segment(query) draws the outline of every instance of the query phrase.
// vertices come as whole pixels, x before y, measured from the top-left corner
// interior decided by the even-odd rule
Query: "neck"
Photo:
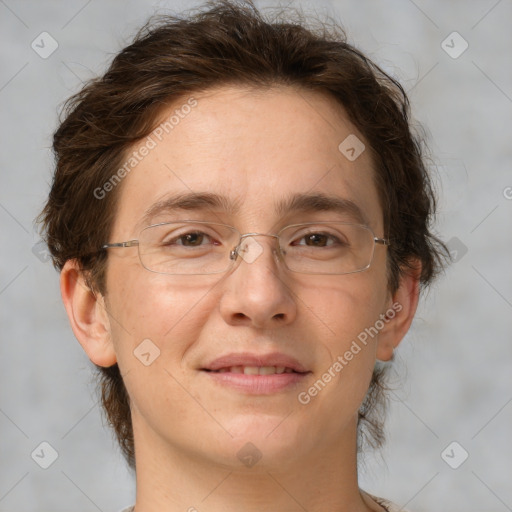
[[[168,512],[237,512],[242,509],[246,512],[258,512],[262,510],[280,512],[295,512],[299,511],[318,512],[327,510],[339,512],[363,512],[384,510],[359,491],[357,479],[356,429],[355,421],[349,426],[336,447],[319,445],[314,453],[289,454],[273,457],[262,455],[261,459],[251,467],[246,467],[236,458],[236,454],[244,443],[234,443],[232,460],[211,459],[201,453],[195,453],[181,447],[172,446],[144,424],[134,418],[134,429],[137,469],[136,473],[137,493],[135,512],[152,512],[159,509]]]

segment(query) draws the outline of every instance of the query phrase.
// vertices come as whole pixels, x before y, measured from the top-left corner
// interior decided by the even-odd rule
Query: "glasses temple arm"
[[[115,243],[108,243],[101,246],[101,249],[113,248],[118,247],[130,247],[139,245],[139,241],[137,240],[132,240],[123,242]]]

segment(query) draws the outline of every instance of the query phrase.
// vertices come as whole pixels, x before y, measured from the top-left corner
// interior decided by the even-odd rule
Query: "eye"
[[[323,247],[329,244],[330,240],[332,243],[332,237],[328,235],[321,233],[312,233],[304,236],[301,240],[305,240],[305,245],[312,246],[321,246]]]
[[[296,245],[312,247],[329,247],[335,245],[341,245],[339,246],[347,245],[347,243],[343,241],[337,236],[334,235],[334,234],[322,232],[311,232],[303,235],[296,240],[304,241],[304,243],[292,243],[292,245]]]
[[[210,244],[217,245],[213,240],[213,238],[209,235],[201,231],[193,231],[185,233],[179,235],[175,235],[171,238],[165,239],[161,244],[165,246],[169,246],[176,245],[174,246],[193,247],[199,247]]]

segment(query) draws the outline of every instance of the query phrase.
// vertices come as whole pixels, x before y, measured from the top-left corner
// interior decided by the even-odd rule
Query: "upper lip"
[[[278,367],[287,367],[297,372],[304,373],[308,371],[298,360],[285,354],[276,352],[264,354],[256,354],[244,352],[242,353],[230,353],[217,358],[209,363],[201,369],[214,371],[223,368],[228,368],[236,366],[265,367],[273,366]]]

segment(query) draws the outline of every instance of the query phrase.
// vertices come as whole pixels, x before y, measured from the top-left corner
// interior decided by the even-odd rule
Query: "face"
[[[136,442],[159,444],[163,452],[193,454],[225,465],[240,465],[236,454],[248,441],[260,451],[267,468],[284,460],[294,463],[322,450],[326,452],[355,429],[358,409],[367,391],[378,349],[380,332],[361,343],[361,333],[376,324],[392,303],[386,277],[386,248],[376,244],[372,265],[363,272],[341,275],[314,275],[289,272],[275,255],[275,238],[256,236],[260,253],[253,261],[238,259],[235,268],[224,274],[178,276],[150,272],[141,265],[136,247],[109,250],[106,284],[111,340],[130,397]],[[339,105],[321,94],[284,88],[261,91],[223,87],[193,96],[198,103],[191,109],[182,109],[187,99],[162,114],[165,120],[177,109],[183,114],[168,132],[156,131],[151,138],[157,143],[122,181],[116,218],[110,243],[136,239],[144,226],[179,219],[203,220],[231,225],[242,233],[274,234],[289,224],[323,221],[365,222],[378,237],[384,237],[382,212],[373,178],[372,163],[368,148],[352,161],[337,148],[350,134],[364,140]],[[353,211],[304,209],[277,211],[277,205],[288,203],[293,196],[316,194],[349,202],[359,209],[361,219]],[[189,203],[187,208],[157,210],[149,217],[145,214],[155,205],[179,194],[206,194],[225,197],[223,205]],[[302,373],[266,375],[238,375],[236,366],[293,366],[292,360],[301,365]],[[230,371],[212,372],[214,360],[227,356],[217,364]],[[133,353],[148,352],[141,362]]]

